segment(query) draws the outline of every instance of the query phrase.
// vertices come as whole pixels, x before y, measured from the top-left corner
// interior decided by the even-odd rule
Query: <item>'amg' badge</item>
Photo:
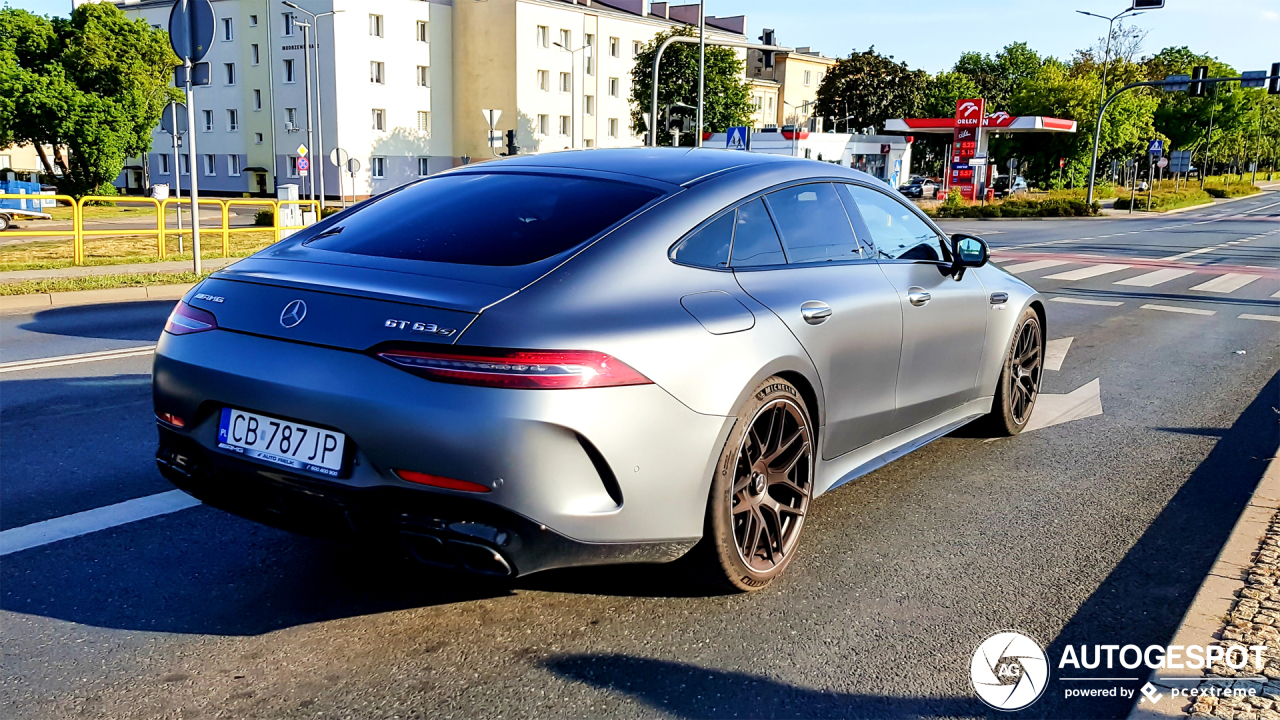
[[[450,336],[456,332],[456,329],[448,329],[439,327],[435,324],[392,319],[387,319],[383,325],[388,328],[406,330],[415,333],[427,334],[445,336]]]

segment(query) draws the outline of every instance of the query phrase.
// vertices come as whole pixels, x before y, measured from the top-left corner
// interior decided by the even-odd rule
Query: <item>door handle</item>
[[[911,304],[918,307],[923,306],[929,302],[931,298],[931,294],[920,287],[910,287],[908,293],[908,299]]]
[[[827,304],[817,301],[809,301],[802,304],[801,309],[802,316],[806,323],[813,325],[817,325],[826,321],[832,314],[832,310]]]

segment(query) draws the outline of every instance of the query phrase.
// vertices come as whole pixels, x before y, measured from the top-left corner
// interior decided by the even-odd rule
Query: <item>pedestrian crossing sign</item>
[[[726,148],[734,150],[749,150],[750,140],[750,135],[749,128],[745,127],[732,127],[728,129],[726,140]]]

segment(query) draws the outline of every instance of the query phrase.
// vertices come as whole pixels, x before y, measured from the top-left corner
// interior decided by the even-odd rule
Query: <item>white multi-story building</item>
[[[522,153],[578,148],[639,146],[644,140],[631,121],[632,71],[637,53],[662,30],[697,23],[698,5],[624,0],[294,0],[302,9],[321,16],[317,21],[277,0],[212,0],[218,24],[215,40],[205,59],[211,65],[212,84],[195,89],[196,158],[193,169],[184,155],[175,163],[170,136],[157,128],[150,155],[126,168],[117,184],[135,188],[180,179],[189,188],[189,172],[198,172],[201,191],[223,194],[274,194],[277,184],[300,184],[304,195],[323,166],[325,195],[367,197],[461,163],[494,156],[483,109],[502,110],[497,130],[515,129]],[[159,28],[166,28],[173,0],[122,0],[117,6]],[[707,18],[709,38],[744,39],[746,17]],[[307,114],[303,22],[316,25],[310,31],[313,113]],[[323,156],[338,147],[361,165],[354,179]],[[307,146],[312,172],[304,178],[298,170],[299,146]]]

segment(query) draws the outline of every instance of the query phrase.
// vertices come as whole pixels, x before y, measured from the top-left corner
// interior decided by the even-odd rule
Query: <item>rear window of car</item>
[[[525,265],[547,259],[590,240],[663,194],[659,190],[616,181],[554,175],[503,173],[467,173],[439,177],[416,184],[352,210],[321,229],[305,243],[308,247],[351,254],[464,265],[503,266]]]

